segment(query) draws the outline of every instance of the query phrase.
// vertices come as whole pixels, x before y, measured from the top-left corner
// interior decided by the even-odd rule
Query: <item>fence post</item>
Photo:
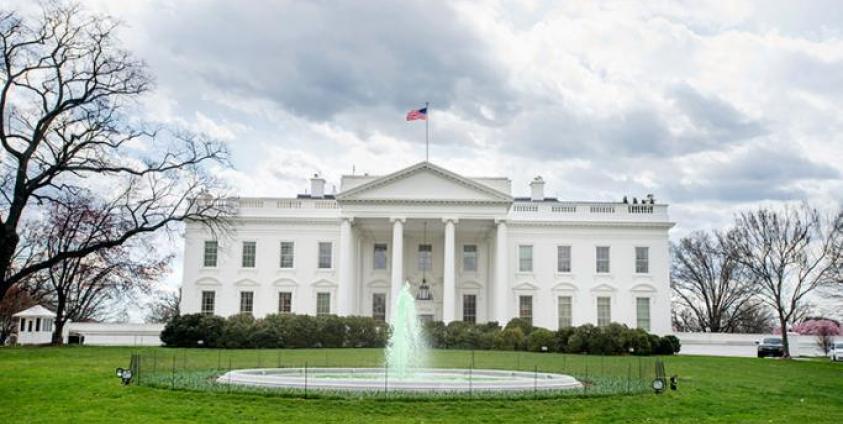
[[[585,368],[585,376],[583,384],[584,392],[584,394],[587,394],[587,390],[588,384],[587,386],[588,376],[588,358],[586,355]]]
[[[471,352],[471,368],[474,368],[475,366],[475,352],[473,349]]]
[[[157,351],[153,351],[153,374],[157,373]]]
[[[385,382],[384,389],[385,397],[388,397],[388,367],[385,363],[384,365],[384,372]]]
[[[534,365],[534,397],[537,397],[537,365]]]
[[[136,384],[139,385],[141,384],[142,370],[141,354],[137,353],[137,380]]]
[[[278,355],[277,364],[278,368],[281,368],[281,349],[280,351],[279,349],[277,357]]]
[[[257,368],[262,368],[261,353],[260,349],[256,349],[257,351]]]
[[[470,399],[472,397],[473,389],[473,369],[474,365],[473,362],[471,366],[469,369],[469,395]]]
[[[627,394],[630,393],[630,387],[631,369],[631,363],[628,363],[627,383]]]
[[[305,379],[304,394],[305,399],[307,399],[308,393],[308,363],[306,360],[304,370]]]
[[[173,357],[172,365],[171,384],[171,390],[175,390],[175,379],[176,359],[176,355],[174,352]]]
[[[221,366],[221,353],[222,351],[218,349],[218,359],[217,368],[216,368],[218,371],[222,369]]]

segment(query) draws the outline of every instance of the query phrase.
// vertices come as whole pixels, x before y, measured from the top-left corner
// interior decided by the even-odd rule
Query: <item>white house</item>
[[[670,308],[668,232],[671,227],[665,204],[655,204],[651,197],[638,203],[571,201],[545,197],[541,177],[530,183],[530,197],[512,197],[510,179],[503,177],[466,177],[425,161],[385,176],[343,175],[339,194],[325,194],[325,179],[312,177],[310,194],[287,198],[241,198],[231,234],[217,240],[198,223],[187,225],[181,312],[229,315],[248,312],[258,317],[273,313],[364,315],[387,320],[392,301],[406,280],[416,295],[420,318],[430,320],[507,323],[513,317],[526,317],[538,326],[555,329],[561,326],[618,322],[661,334],[670,332]]]

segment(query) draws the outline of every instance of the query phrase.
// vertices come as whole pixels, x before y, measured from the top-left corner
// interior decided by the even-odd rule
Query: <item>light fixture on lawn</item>
[[[425,261],[422,267],[423,275],[422,280],[417,293],[416,300],[432,300],[432,296],[430,292],[430,288],[427,283],[426,279],[427,261]],[[427,222],[425,221],[423,225],[423,245],[427,247]],[[432,257],[432,247],[430,253]],[[420,250],[419,255],[423,254]]]
[[[121,379],[121,380],[124,385],[128,385],[131,381],[133,376],[132,369],[116,368],[116,376]]]

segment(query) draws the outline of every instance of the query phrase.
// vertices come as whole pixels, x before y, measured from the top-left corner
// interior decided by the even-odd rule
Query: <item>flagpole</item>
[[[426,133],[425,131],[426,139],[426,162],[430,161],[429,160],[429,126],[430,114],[429,103],[427,102],[425,103],[426,115],[425,119],[426,125]]]

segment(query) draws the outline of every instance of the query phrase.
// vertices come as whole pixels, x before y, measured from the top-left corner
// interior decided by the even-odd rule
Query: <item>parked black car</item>
[[[758,358],[769,357],[784,357],[784,347],[782,339],[778,337],[768,337],[756,342],[757,346],[757,354]]]

